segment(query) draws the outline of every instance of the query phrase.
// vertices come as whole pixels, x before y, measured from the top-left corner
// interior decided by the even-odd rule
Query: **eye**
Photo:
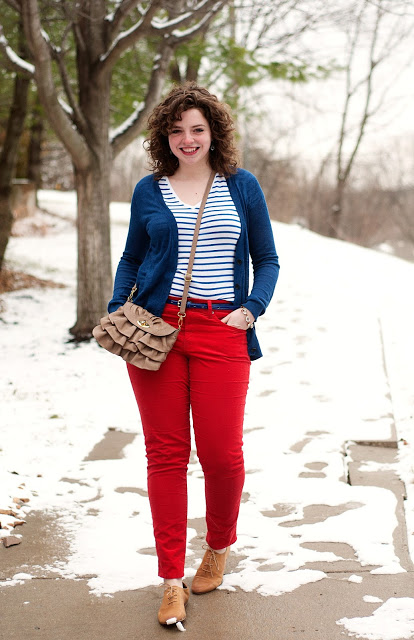
[[[204,128],[202,127],[198,127],[200,128],[196,128],[195,131],[197,133],[202,133],[204,132]]]
[[[176,128],[175,128],[171,130],[170,133],[171,134],[175,134],[180,133],[180,130]]]

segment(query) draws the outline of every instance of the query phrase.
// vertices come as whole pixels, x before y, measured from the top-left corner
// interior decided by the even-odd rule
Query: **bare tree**
[[[41,155],[44,127],[44,118],[41,105],[40,104],[37,95],[30,114],[30,136],[28,148],[27,171],[27,179],[35,185],[36,193],[42,187],[41,170],[42,164],[41,159]]]
[[[329,212],[327,234],[333,237],[341,236],[341,224],[345,190],[352,170],[361,147],[362,141],[373,118],[384,106],[386,93],[395,81],[397,74],[390,78],[385,88],[376,86],[376,77],[379,67],[389,60],[398,51],[399,45],[413,33],[414,22],[408,10],[409,4],[403,0],[357,0],[351,9],[352,13],[347,24],[347,50],[345,68],[345,94],[335,155],[335,185],[334,198]],[[357,125],[351,124],[351,113],[357,104],[361,105]],[[361,50],[367,57],[365,73],[360,74],[361,58]]]
[[[145,2],[137,0],[80,0],[75,3],[64,0],[45,7],[41,0],[9,0],[20,13],[34,64],[34,75],[40,100],[52,127],[70,154],[73,162],[78,203],[78,271],[77,320],[70,332],[78,339],[88,338],[97,321],[104,313],[112,288],[110,245],[109,196],[110,173],[113,159],[144,130],[149,112],[160,98],[173,53],[178,45],[190,39],[207,25],[225,4],[227,0],[177,0],[149,0]],[[110,99],[112,72],[124,53],[139,42],[150,38],[159,43],[144,99],[124,123],[111,132],[110,126]],[[61,41],[54,44],[46,32],[44,16],[47,9],[59,12],[59,19],[64,21],[65,27]],[[74,47],[76,60],[76,78],[75,85],[68,66],[69,55]],[[53,72],[53,64],[58,68],[64,98],[61,94]],[[18,55],[9,52],[15,63],[19,64]]]
[[[12,228],[13,218],[10,202],[12,183],[15,173],[19,142],[23,129],[27,111],[28,92],[31,79],[33,75],[33,67],[28,62],[23,65],[17,64],[9,57],[11,52],[6,39],[0,26],[0,47],[6,55],[9,70],[15,73],[13,95],[7,124],[5,137],[2,150],[0,154],[0,271],[3,265],[4,257]],[[20,61],[27,55],[21,22],[18,26],[18,32]]]
[[[224,97],[236,110],[241,103],[241,95],[243,88],[249,89],[263,78],[273,79],[304,80],[311,71],[310,51],[303,48],[303,41],[298,47],[303,34],[313,29],[328,14],[327,2],[322,0],[235,0],[229,0],[218,18],[209,28],[199,33],[199,37],[190,47],[180,48],[175,53],[173,65],[173,76],[176,81],[199,79],[203,84],[218,87]],[[300,47],[301,55],[297,55]]]

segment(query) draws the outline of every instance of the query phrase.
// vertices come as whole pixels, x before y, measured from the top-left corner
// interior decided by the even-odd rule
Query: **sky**
[[[341,69],[346,66],[348,43],[343,25],[336,27],[331,24],[324,24],[309,32],[293,47],[281,53],[279,57],[311,60],[311,68],[316,65],[340,67],[327,78],[310,81],[304,84],[294,84],[283,81],[263,83],[253,88],[254,99],[250,94],[246,100],[248,111],[260,110],[263,115],[262,122],[255,127],[249,127],[249,143],[253,144],[260,138],[263,145],[277,155],[298,156],[304,164],[315,169],[319,167],[322,160],[337,147],[341,116],[346,94],[346,75]],[[414,36],[414,14],[407,17],[402,26],[394,15],[386,16],[383,22],[373,58],[380,61],[373,75],[371,112],[375,112],[371,117],[357,160],[363,164],[387,164],[382,180],[395,184],[402,180],[408,185],[414,182]],[[359,39],[352,65],[351,84],[352,88],[365,76],[368,67],[371,38],[370,30],[366,27]],[[348,127],[349,134],[344,147],[349,152],[353,147],[356,128],[361,119],[366,93],[366,84],[357,91],[350,104]],[[264,56],[272,55],[270,48],[264,50]]]

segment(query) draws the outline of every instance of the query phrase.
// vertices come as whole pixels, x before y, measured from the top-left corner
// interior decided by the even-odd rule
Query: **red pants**
[[[158,559],[159,575],[164,578],[180,578],[184,575],[187,523],[187,468],[191,448],[190,425],[190,406],[198,457],[205,476],[207,542],[213,549],[221,549],[235,542],[237,521],[245,473],[242,448],[243,442],[243,419],[250,367],[245,331],[228,326],[219,320],[230,312],[221,310],[212,311],[210,304],[208,309],[187,309],[183,327],[174,346],[159,371],[147,371],[128,364],[128,370],[142,420],[148,464],[148,487]],[[167,303],[162,318],[177,327],[177,307]]]

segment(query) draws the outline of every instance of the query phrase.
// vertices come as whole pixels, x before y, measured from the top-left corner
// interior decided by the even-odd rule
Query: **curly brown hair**
[[[180,119],[183,112],[194,108],[199,109],[209,123],[214,149],[209,151],[209,160],[211,168],[218,173],[227,176],[235,173],[238,163],[238,154],[235,143],[235,128],[233,119],[228,105],[219,101],[217,97],[193,81],[173,88],[165,98],[153,111],[149,117],[148,122],[149,135],[144,144],[149,156],[149,162],[156,178],[173,175],[178,167],[178,159],[170,151],[168,136],[175,122]]]

